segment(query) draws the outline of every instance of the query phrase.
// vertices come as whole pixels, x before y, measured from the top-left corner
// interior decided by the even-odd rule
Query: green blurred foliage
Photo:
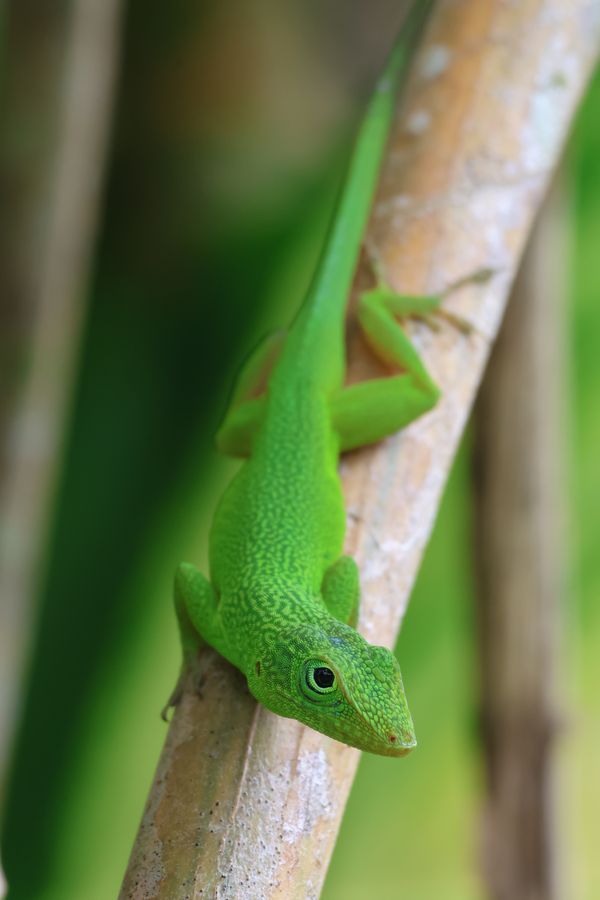
[[[236,74],[226,63],[242,38],[224,22],[235,6],[175,0],[166,8],[156,0],[129,0],[114,141],[79,374],[22,721],[17,741],[2,843],[12,900],[101,900],[116,895],[165,731],[158,714],[175,678],[179,654],[169,596],[171,573],[180,557],[202,558],[211,508],[233,467],[213,454],[211,440],[239,359],[266,328],[286,320],[301,298],[320,246],[339,173],[340,144],[332,128],[316,148],[298,149],[302,120],[279,143],[274,124],[288,121],[283,111],[253,132],[253,115],[264,100],[260,80],[251,77],[262,47],[248,40]],[[464,899],[481,896],[477,878],[479,770],[476,718],[476,678],[471,570],[469,458],[465,447],[454,471],[404,625],[398,649],[418,728],[420,749],[401,763],[364,756],[325,887],[325,898],[394,897]],[[600,869],[594,853],[600,777],[595,764],[600,728],[595,690],[600,672],[599,572],[595,550],[600,504],[600,418],[595,414],[598,328],[600,184],[597,80],[580,115],[568,161],[575,188],[575,270],[573,298],[574,417],[571,482],[575,516],[572,545],[578,564],[579,612],[568,617],[578,630],[571,689],[578,723],[568,744],[570,818],[581,840],[570,842],[580,898],[600,897]],[[269,15],[278,41],[298,52],[273,4],[267,4],[254,28],[259,33]],[[295,10],[299,47],[315,25]],[[225,177],[243,167],[246,175],[233,189]],[[245,77],[249,79],[243,107],[235,98]]]
[[[583,102],[571,141],[568,159],[574,197],[574,242],[572,303],[573,307],[569,333],[572,364],[572,382],[569,386],[572,403],[572,417],[565,425],[569,434],[570,465],[568,491],[572,506],[568,532],[573,565],[573,605],[566,612],[570,625],[571,651],[566,692],[574,703],[567,720],[568,732],[564,754],[567,775],[564,786],[565,822],[570,832],[571,866],[577,897],[593,900],[600,895],[600,872],[598,812],[600,808],[600,767],[597,762],[600,739],[600,568],[597,549],[600,530],[600,468],[598,464],[600,441],[598,340],[600,333],[600,260],[597,250],[600,237],[600,135],[598,112],[600,105],[600,75],[598,71]]]

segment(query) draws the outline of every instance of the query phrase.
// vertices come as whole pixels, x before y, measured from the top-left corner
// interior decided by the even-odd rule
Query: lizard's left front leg
[[[166,721],[168,709],[177,705],[181,698],[187,669],[200,647],[206,642],[219,650],[222,639],[221,629],[218,622],[217,599],[212,584],[190,563],[182,563],[177,568],[174,584],[174,604],[179,628],[182,651],[182,662],[179,677],[174,690],[162,712],[162,716]]]

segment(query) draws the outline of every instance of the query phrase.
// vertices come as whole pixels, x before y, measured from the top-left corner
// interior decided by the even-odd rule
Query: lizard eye
[[[335,680],[335,676],[332,670],[327,667],[317,667],[312,674],[312,679],[318,688],[323,689],[331,688],[334,684]]]
[[[322,698],[326,698],[337,691],[337,680],[334,671],[327,665],[321,661],[317,660],[309,660],[304,664],[301,686],[306,696],[313,700],[318,700]]]

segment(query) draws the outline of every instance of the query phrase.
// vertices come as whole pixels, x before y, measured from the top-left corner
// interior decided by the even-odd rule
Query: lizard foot
[[[182,671],[179,676],[175,686],[165,705],[163,707],[161,711],[161,717],[167,724],[170,720],[169,711],[178,706],[183,696],[185,683],[185,671]]]

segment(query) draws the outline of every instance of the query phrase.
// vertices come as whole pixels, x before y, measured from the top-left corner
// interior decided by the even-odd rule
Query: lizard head
[[[256,657],[248,674],[248,684],[253,695],[270,710],[282,716],[292,717],[329,736],[362,750],[388,756],[405,756],[416,744],[413,725],[404,692],[399,665],[395,657],[387,648],[370,645],[351,627],[332,619],[321,625],[297,625],[267,642]]]

